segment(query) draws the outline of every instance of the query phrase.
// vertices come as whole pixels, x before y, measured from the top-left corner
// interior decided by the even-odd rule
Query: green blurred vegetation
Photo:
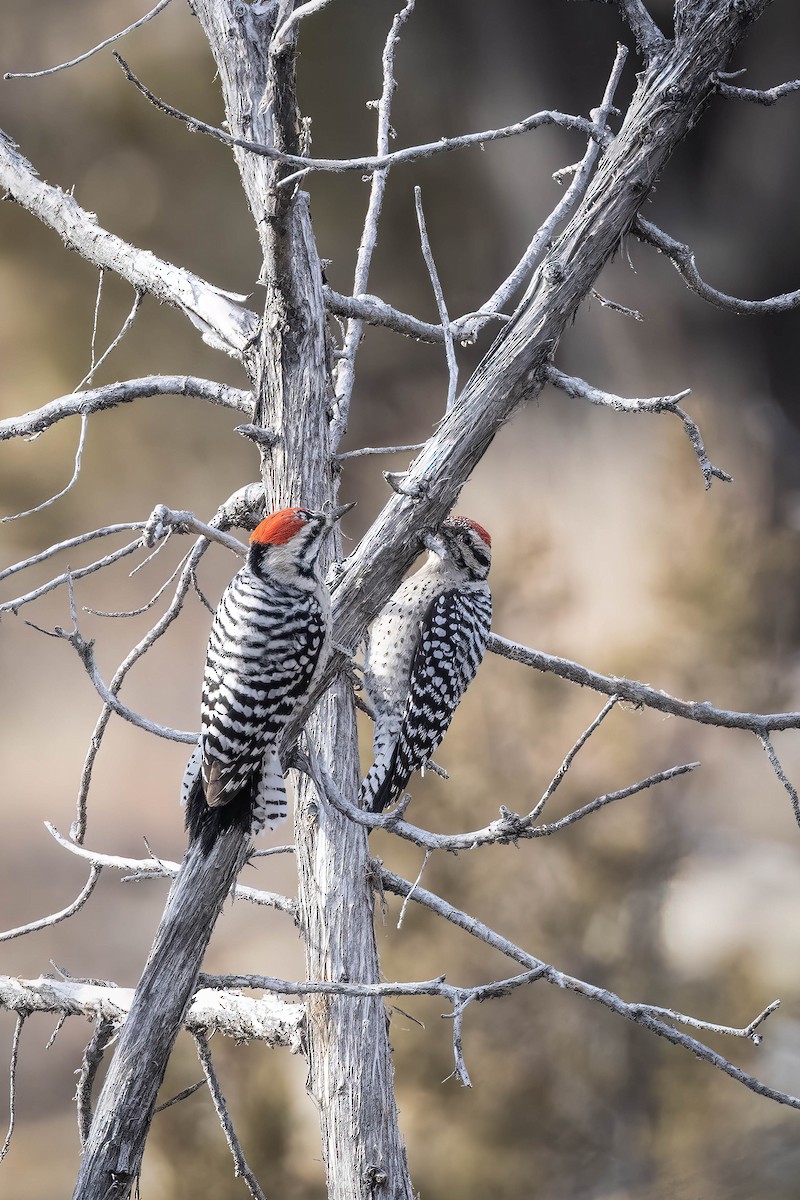
[[[735,476],[707,493],[682,427],[669,416],[631,419],[547,392],[500,434],[465,491],[462,508],[493,531],[497,632],[685,696],[747,709],[799,708],[797,593],[800,580],[800,496],[793,316],[744,320],[703,306],[664,260],[633,243],[602,274],[602,294],[643,311],[644,325],[589,303],[561,345],[558,365],[625,396],[694,390],[685,405],[700,424],[711,458]],[[797,953],[800,845],[788,802],[754,739],[619,708],[589,742],[548,811],[551,818],[673,763],[702,759],[700,772],[611,808],[552,839],[430,861],[423,883],[552,963],[630,999],[663,1004],[721,1023],[744,1024],[778,994],[784,999],[761,1048],[717,1038],[718,1049],[777,1087],[800,1092],[800,972]],[[475,1087],[466,1092],[452,1080],[451,1024],[433,1000],[403,1003],[391,1015],[399,1100],[414,1184],[427,1200],[492,1196],[510,1200],[743,1200],[797,1196],[797,1118],[589,1002],[541,983],[465,1014],[465,1054]],[[44,80],[0,84],[0,124],[46,179],[68,189],[110,229],[260,303],[256,241],[229,153],[150,109],[105,53],[78,68]],[[584,113],[599,101],[622,28],[612,6],[533,0],[420,2],[398,48],[397,146],[512,121],[543,107]],[[579,156],[580,146],[560,130],[398,170],[391,180],[370,290],[430,320],[436,314],[416,235],[412,186],[421,183],[430,234],[451,315],[475,309],[510,270],[558,194],[549,174]],[[800,158],[795,98],[767,110],[714,100],[666,173],[646,214],[696,249],[701,271],[718,287],[753,298],[792,289],[800,278],[800,241],[793,237]],[[84,753],[99,707],[76,658],[18,619],[0,623],[4,843],[0,855],[3,929],[61,907],[82,887],[84,871],[46,838],[43,819],[68,829]],[[142,401],[91,420],[80,484],[60,503],[2,529],[4,562],[106,521],[145,517],[158,501],[207,515],[258,470],[253,448],[231,432],[240,419],[187,398]],[[497,659],[486,661],[439,755],[452,777],[415,783],[411,818],[445,831],[483,826],[501,805],[529,809],[603,699]],[[88,369],[96,275],[19,208],[0,211],[0,412],[15,414],[70,391]],[[304,1093],[302,1060],[214,1039],[212,1047],[245,1150],[268,1195],[315,1200],[325,1192],[314,1108]],[[304,27],[299,76],[318,154],[366,153],[372,144],[381,47],[395,3],[337,0]],[[16,1137],[0,1175],[0,1191],[16,1200],[48,1200],[71,1187],[79,1152],[71,1094],[88,1027],[72,1020],[44,1056],[50,1025],[33,1017],[23,1031]],[[114,723],[98,758],[87,844],[127,855],[143,854],[142,835],[164,856],[179,857],[183,843],[177,799],[184,751]],[[125,885],[110,877],[70,923],[4,946],[3,972],[36,976],[54,960],[74,974],[135,984],[163,903],[163,884]],[[446,382],[442,351],[369,330],[362,347],[349,447],[425,438],[442,412]],[[244,1195],[205,1091],[156,1118],[141,1190],[151,1200]],[[133,0],[8,1],[0,12],[1,70],[30,70],[74,55],[142,13]],[[216,123],[223,117],[211,58],[189,10],[177,1],[121,48],[139,75],[170,102]],[[386,979],[447,977],[469,985],[512,973],[511,963],[411,906],[398,932],[399,904],[389,898],[378,928]],[[194,727],[208,613],[197,600],[126,684],[127,703],[181,728]],[[239,367],[210,350],[180,316],[147,298],[131,333],[104,366],[100,380],[180,370],[243,384]],[[209,950],[209,968],[302,977],[302,954],[285,918],[235,907],[226,912]],[[68,422],[30,444],[3,444],[0,496],[3,512],[19,512],[60,489],[69,477],[78,430]],[[348,290],[368,191],[359,177],[311,177],[312,217],[331,285]],[[751,87],[797,77],[798,11],[774,4],[742,49]],[[80,604],[130,610],[152,596],[181,554],[173,545],[131,580],[124,565],[78,588]],[[403,460],[348,462],[343,494],[360,500],[348,530],[358,537],[387,495],[380,471]],[[126,622],[82,617],[106,678],[151,623],[152,612]],[[105,278],[97,345],[112,341],[134,300],[126,284]],[[179,1043],[164,1088],[164,1099],[200,1077],[189,1041]],[[416,849],[376,835],[375,852],[411,879],[422,863]],[[269,858],[246,881],[292,893],[291,864]],[[200,583],[213,600],[233,570],[222,551],[204,564]],[[55,595],[29,615],[44,626],[66,621],[66,598]],[[790,733],[775,739],[789,776],[800,780],[800,746]],[[1,1045],[9,1046],[14,1020],[0,1013]],[[481,347],[462,353],[464,379]],[[669,4],[650,5],[666,22]]]

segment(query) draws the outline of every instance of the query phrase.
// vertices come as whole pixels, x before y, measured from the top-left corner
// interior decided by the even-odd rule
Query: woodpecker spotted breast
[[[329,595],[319,572],[318,560],[325,536],[352,504],[325,513],[297,507],[274,512],[252,532],[247,560],[229,584],[216,611],[209,640],[203,681],[200,738],[185,772],[182,793],[190,842],[199,841],[206,852],[221,831],[234,825],[255,832],[266,825],[272,828],[287,815],[287,801],[278,749],[280,737],[288,719],[307,694],[329,651]]]
[[[426,540],[430,552],[424,565],[400,585],[371,626],[364,669],[365,689],[375,714],[374,763],[361,785],[362,807],[377,813],[400,797],[414,771],[422,771],[444,737],[456,708],[482,660],[490,630],[492,610],[491,594],[486,581],[491,561],[491,536],[476,522],[463,516],[446,519],[438,534]]]

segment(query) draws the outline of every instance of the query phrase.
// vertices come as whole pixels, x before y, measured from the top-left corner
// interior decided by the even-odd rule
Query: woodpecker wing
[[[299,700],[305,695],[315,673],[326,633],[326,620],[316,596],[283,586],[264,587],[245,571],[239,573],[222,598],[211,631],[203,685],[201,738],[206,801],[211,807],[229,803],[260,768],[266,747],[275,744]]]
[[[443,591],[430,603],[421,621],[419,641],[412,662],[408,695],[396,744],[382,779],[372,777],[368,805],[374,811],[380,811],[399,796],[413,772],[423,768],[440,744],[464,693],[476,673],[484,654],[491,626],[492,608],[491,596],[487,587],[475,588],[456,588]]]

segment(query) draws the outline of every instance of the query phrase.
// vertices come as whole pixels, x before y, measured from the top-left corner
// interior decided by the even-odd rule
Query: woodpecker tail
[[[407,779],[399,783],[395,779],[397,763],[397,747],[400,722],[395,714],[387,715],[377,716],[373,739],[373,751],[374,761],[372,766],[362,782],[360,793],[361,807],[366,811],[377,813],[383,811],[399,794]]]
[[[271,830],[288,817],[288,805],[282,767],[275,747],[270,747],[265,753],[255,795],[255,802],[252,816],[253,820],[251,832],[256,834],[266,827]]]
[[[185,826],[189,835],[190,844],[199,842],[203,854],[207,854],[220,834],[235,826],[244,833],[251,830],[253,822],[255,780],[251,780],[224,805],[212,807],[207,804],[202,782],[202,775],[199,771],[188,791],[186,801]]]
[[[185,807],[185,826],[188,832],[190,844],[199,842],[203,853],[207,854],[220,833],[234,827],[254,835],[266,827],[272,829],[287,817],[287,800],[281,765],[276,751],[272,746],[265,752],[260,770],[248,777],[239,790],[228,794],[225,803],[211,806],[207,803],[203,784],[201,747],[198,745],[189,761],[181,788],[181,802]]]

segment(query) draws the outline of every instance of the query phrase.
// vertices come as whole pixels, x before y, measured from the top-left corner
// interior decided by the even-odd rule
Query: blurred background
[[[800,316],[741,318],[713,309],[688,292],[669,262],[629,238],[598,283],[603,296],[642,312],[640,323],[593,302],[584,305],[556,355],[560,368],[629,397],[693,390],[685,405],[700,424],[711,459],[735,477],[708,492],[679,421],[596,410],[549,388],[498,435],[459,505],[493,532],[495,631],[610,674],[627,674],[681,696],[752,711],[800,709],[800,492],[796,355]],[[549,810],[550,819],[674,763],[703,760],[696,773],[617,805],[550,839],[430,861],[423,882],[540,957],[618,994],[741,1027],[779,995],[762,1047],[712,1037],[715,1047],[775,1087],[800,1093],[800,836],[787,798],[755,738],[620,707],[583,750]],[[398,1096],[414,1185],[424,1197],[640,1200],[797,1196],[799,1118],[585,999],[538,985],[467,1012],[464,1034],[472,1091],[452,1081],[451,1025],[431,999],[392,1009]],[[67,73],[0,84],[0,123],[38,170],[122,236],[262,305],[256,239],[229,151],[155,112],[128,83],[107,51]],[[537,0],[421,0],[397,50],[396,146],[511,123],[544,107],[585,114],[599,102],[623,29],[613,5]],[[74,652],[24,624],[67,624],[67,598],[62,590],[0,623],[3,840],[0,844],[0,928],[11,928],[66,906],[84,884],[85,868],[46,835],[45,819],[68,833],[85,752],[101,706]],[[397,169],[390,181],[370,290],[427,320],[437,316],[416,233],[412,187],[421,184],[430,235],[451,316],[475,310],[512,268],[560,193],[550,175],[584,153],[576,136],[547,128],[530,136]],[[756,299],[800,285],[798,103],[791,96],[771,110],[715,98],[666,171],[645,214],[696,250],[701,273],[719,289]],[[192,399],[160,397],[91,418],[80,481],[64,500],[2,528],[2,566],[106,522],[142,519],[160,502],[209,518],[229,493],[258,475],[255,449],[231,431],[241,418]],[[447,832],[483,826],[503,804],[527,812],[604,698],[489,656],[437,757],[452,775],[414,783],[411,819]],[[0,211],[0,414],[18,414],[71,391],[88,370],[97,273],[19,207]],[[246,1152],[268,1195],[317,1200],[325,1194],[316,1119],[299,1058],[215,1039],[212,1047]],[[303,26],[299,84],[317,155],[348,156],[372,151],[382,45],[398,0],[338,0]],[[32,1017],[22,1030],[15,1137],[0,1177],[3,1196],[44,1200],[71,1190],[79,1156],[73,1077],[92,1027],[73,1018],[45,1052],[55,1018]],[[184,843],[177,797],[186,751],[113,719],[96,763],[86,845],[115,854],[180,858]],[[63,925],[3,945],[0,971],[27,977],[54,970],[135,985],[166,897],[166,882],[123,883],[109,872],[84,910]],[[442,350],[369,329],[362,345],[347,448],[424,440],[443,412],[447,378]],[[141,1183],[148,1200],[244,1195],[204,1090],[155,1119]],[[73,57],[143,14],[138,0],[6,0],[0,11],[1,71],[34,70]],[[119,47],[136,72],[169,102],[218,125],[223,116],[212,58],[189,8],[178,0]],[[398,904],[389,897],[377,927],[387,980],[440,975],[470,986],[514,972],[499,956],[412,906],[398,931]],[[129,677],[122,699],[158,721],[195,729],[209,614],[192,595],[181,618]],[[158,372],[192,373],[246,386],[238,364],[207,348],[181,315],[146,298],[132,331],[101,368],[97,383]],[[228,908],[212,940],[207,969],[303,977],[302,950],[286,917],[240,904]],[[69,480],[79,428],[69,420],[32,442],[3,443],[0,500],[3,514],[33,507]],[[333,288],[349,291],[369,186],[350,175],[308,179],[315,230]],[[799,10],[777,2],[755,28],[731,67],[748,66],[747,85],[765,87],[798,76]],[[75,586],[79,605],[120,612],[146,604],[188,547],[177,539],[131,579],[139,555]],[[138,618],[80,617],[106,679],[164,609],[167,595]],[[345,530],[354,543],[387,498],[381,470],[403,468],[400,456],[347,462],[342,497],[360,501]],[[134,299],[127,285],[107,275],[98,318],[98,352],[114,339]],[[204,558],[199,582],[214,603],[238,564],[218,547]],[[91,548],[4,584],[3,600],[93,558]],[[294,893],[288,855],[248,869],[246,883]],[[201,1077],[190,1045],[178,1044],[164,1086],[164,1099]],[[416,848],[375,835],[374,852],[412,879],[422,863]],[[774,738],[788,775],[800,783],[800,735]],[[0,1012],[0,1065],[8,1060],[15,1018]],[[490,334],[459,355],[463,381],[489,343]],[[639,64],[632,54],[617,99],[625,109]],[[649,4],[668,32],[669,3]]]

